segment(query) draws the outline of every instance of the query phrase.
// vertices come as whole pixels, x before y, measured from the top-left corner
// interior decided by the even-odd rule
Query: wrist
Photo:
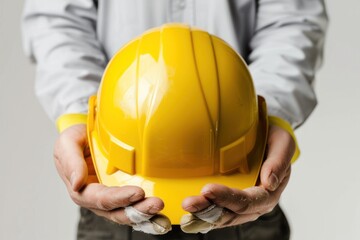
[[[295,151],[293,156],[291,160],[291,163],[294,163],[298,158],[300,154],[300,149],[299,149],[297,140],[293,129],[289,122],[279,117],[275,116],[268,116],[269,124],[270,125],[278,126],[287,132],[291,135],[295,143]]]

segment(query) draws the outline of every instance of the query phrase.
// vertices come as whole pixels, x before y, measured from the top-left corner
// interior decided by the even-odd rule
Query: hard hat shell
[[[168,24],[149,30],[123,47],[110,61],[104,73],[97,96],[91,97],[89,103],[88,136],[94,165],[100,182],[109,186],[137,185],[143,188],[148,196],[157,196],[164,200],[165,207],[162,213],[169,217],[173,224],[179,224],[181,216],[185,213],[181,206],[182,200],[188,196],[199,195],[201,188],[208,183],[217,183],[241,189],[255,185],[257,180],[264,153],[267,136],[267,117],[265,100],[256,94],[251,76],[243,59],[224,41],[204,31],[180,24]]]

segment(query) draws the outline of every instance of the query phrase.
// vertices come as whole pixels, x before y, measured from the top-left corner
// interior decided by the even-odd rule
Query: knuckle
[[[239,207],[233,211],[238,214],[242,214],[242,213],[247,211],[249,208],[250,204],[246,204],[244,205],[237,206]]]
[[[228,205],[227,204],[228,200],[223,198],[218,198],[214,201],[217,205],[222,206]]]
[[[113,204],[109,201],[108,200],[105,196],[100,195],[97,200],[96,202],[96,206],[100,209],[107,211],[112,210],[113,208]]]
[[[250,201],[247,197],[243,196],[242,196],[238,198],[237,197],[236,202],[237,206],[233,211],[238,214],[240,214],[247,211],[249,208],[251,202]]]
[[[283,173],[285,173],[288,168],[289,168],[290,164],[291,156],[293,155],[290,155],[287,157],[288,161],[282,161],[280,165],[280,168]]]
[[[79,198],[78,193],[74,192],[75,191],[70,191],[69,193],[70,197],[74,203],[80,206],[81,206],[81,200]]]
[[[112,212],[110,212],[110,214],[108,216],[109,220],[115,223],[122,224],[121,220],[120,222],[116,214]]]
[[[228,220],[223,224],[220,226],[225,227],[232,227],[230,226],[238,225],[237,222],[237,218],[233,217],[235,218],[232,218]]]
[[[107,206],[103,198],[104,197],[100,197],[96,202],[96,207],[99,209],[104,210],[108,210]]]
[[[246,212],[253,213],[251,212],[256,212],[258,208],[258,205],[253,202],[249,202],[249,203],[246,210],[248,211]]]
[[[234,212],[225,208],[224,207],[222,216],[216,221],[216,225],[218,226],[225,227],[229,226],[238,225],[238,220],[242,218],[242,215]]]

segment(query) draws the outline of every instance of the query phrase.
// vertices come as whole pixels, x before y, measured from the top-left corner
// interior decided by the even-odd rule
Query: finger
[[[249,200],[247,206],[242,209],[238,214],[257,214],[261,215],[272,211],[274,207],[278,204],[280,197],[283,191],[286,187],[290,177],[290,168],[287,170],[287,174],[276,190],[271,192],[267,190],[262,187],[257,186],[242,190],[248,195]]]
[[[206,233],[213,229],[215,226],[215,224],[204,220],[199,218],[195,215],[191,214],[187,214],[182,216],[180,223],[181,230],[186,233],[193,233],[191,234],[200,233]]]
[[[143,199],[145,195],[144,191],[140,188],[135,186],[109,187],[97,183],[93,183],[88,185],[79,192],[71,191],[70,189],[70,194],[73,201],[80,206],[91,209],[96,209],[105,211],[109,211],[121,207],[125,207]]]
[[[227,187],[223,185],[215,184],[208,184],[203,187],[201,192],[202,196],[208,199],[212,202],[221,207],[227,208],[236,213],[241,213],[247,208],[249,203],[251,199],[248,193],[244,191]]]
[[[206,197],[202,196],[193,196],[187,198],[182,202],[182,206],[185,211],[192,213],[193,214],[189,214],[183,215],[180,222],[180,226],[183,232],[188,233],[206,233],[214,228],[215,224],[214,224],[221,216],[223,208],[217,206],[213,203],[209,201]]]
[[[273,207],[275,207],[278,202],[280,196],[287,183],[288,179],[287,177],[276,192],[271,192],[268,191],[262,187],[253,187],[242,190],[237,189],[233,188],[229,188],[225,186],[216,184],[209,184],[204,187],[202,191],[203,196],[209,199],[218,206],[225,208],[237,214],[263,214],[271,211]]]
[[[182,207],[185,211],[190,212],[197,212],[207,208],[213,204],[207,198],[203,196],[192,196],[184,199],[182,203]]]
[[[172,226],[170,221],[169,218],[161,214],[157,214],[153,218],[149,219],[153,226],[153,230],[155,231],[150,231],[147,233],[156,234],[164,234],[168,232],[172,229]]]
[[[280,184],[283,180],[286,175],[287,170],[290,166],[290,162],[295,150],[295,143],[293,139],[290,134],[281,128],[276,126],[271,126],[269,133],[267,157],[262,166],[260,174],[260,181],[262,186],[271,191],[275,191]]]
[[[240,215],[230,211],[226,211],[226,209],[223,213],[222,217],[219,220],[214,227],[215,228],[221,228],[225,227],[238,225],[257,220],[262,214],[259,213],[243,214]]]
[[[197,213],[184,215],[181,219],[180,226],[182,230],[187,233],[206,233],[213,229],[220,228],[237,225],[256,220],[262,214],[258,212],[247,214],[238,214],[223,208],[216,207],[220,214],[215,218],[208,219],[207,217],[203,218],[203,216],[199,216]]]
[[[285,188],[289,180],[290,173],[288,173],[281,183],[276,191],[272,192],[267,191],[261,187],[254,187],[243,190],[248,194],[249,200],[249,204],[240,211],[235,212],[235,210],[231,211],[225,208],[224,208],[222,216],[216,224],[216,228],[222,227],[231,226],[242,224],[248,222],[254,221],[258,218],[264,214],[271,212],[278,203],[278,201],[282,192]]]
[[[132,205],[135,209],[143,213],[150,215],[154,215],[159,213],[164,208],[164,204],[162,200],[160,198],[154,197],[149,197],[139,202]]]
[[[83,152],[84,146],[87,142],[86,135],[86,129],[85,125],[76,125],[65,130],[60,136],[57,141],[55,145],[54,154],[55,163],[59,173],[66,185],[70,185],[73,191],[77,191],[83,187],[87,180],[88,171]]]
[[[150,219],[146,221],[143,221],[133,225],[132,226],[134,231],[139,231],[150,234],[155,235],[161,235],[165,234],[170,231],[172,227],[170,221],[165,215],[161,215],[159,214],[154,216]]]
[[[224,208],[220,208],[214,205],[213,209],[209,209],[208,212],[212,212],[214,209],[216,213],[217,211],[216,217],[212,217],[215,215],[211,213],[212,216],[209,218],[203,214],[199,216],[197,213],[184,215],[181,219],[180,226],[182,230],[187,233],[206,233],[215,228],[220,228],[242,224],[247,222],[256,220],[260,215],[260,213],[244,214],[237,214]]]
[[[248,203],[246,207],[235,213],[242,214],[256,214],[261,215],[272,210],[273,206],[274,208],[278,201],[278,199],[277,199],[270,194],[273,194],[262,187],[255,186],[255,187],[248,188],[243,190],[247,195],[248,197]]]
[[[126,215],[125,207],[126,207],[130,206],[128,205],[125,206],[121,207],[108,211],[109,210],[104,210],[97,208],[88,208],[90,209],[95,213],[100,216],[104,217],[116,223],[121,224],[131,225],[138,221],[135,221],[130,219],[133,215],[135,218],[139,219],[139,215],[135,216],[132,213],[129,219],[127,214]],[[159,211],[158,212],[159,207],[152,207],[154,206],[154,202],[161,201],[160,199],[148,198],[146,198],[134,205],[133,207],[137,212],[141,212],[143,216],[148,218],[149,219],[154,215],[158,213]]]
[[[169,219],[164,215],[160,214],[156,214],[156,215],[145,213],[139,210],[132,206],[129,206],[125,208],[125,213],[126,215],[133,224],[133,229],[137,231],[141,231],[146,233],[160,235],[160,234],[164,234],[171,230],[171,223]],[[142,201],[142,206],[144,202]]]
[[[89,209],[92,211],[97,215],[109,220],[112,222],[119,224],[132,226],[132,223],[126,215],[125,212],[124,208],[120,208],[110,211],[105,211],[97,209]]]

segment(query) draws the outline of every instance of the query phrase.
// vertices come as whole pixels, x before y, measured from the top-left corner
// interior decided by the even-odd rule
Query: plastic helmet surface
[[[181,206],[182,200],[188,196],[199,195],[202,187],[208,183],[217,183],[241,189],[255,185],[257,180],[264,153],[267,136],[267,120],[266,105],[264,99],[256,94],[251,76],[243,59],[223,40],[204,31],[180,24],[167,24],[158,28],[152,29],[131,41],[116,53],[107,66],[97,95],[90,98],[89,105],[88,136],[94,165],[100,183],[110,186],[136,185],[143,188],[148,196],[157,196],[164,200],[165,207],[162,213],[168,216],[173,224],[179,224],[181,216],[186,213]]]

